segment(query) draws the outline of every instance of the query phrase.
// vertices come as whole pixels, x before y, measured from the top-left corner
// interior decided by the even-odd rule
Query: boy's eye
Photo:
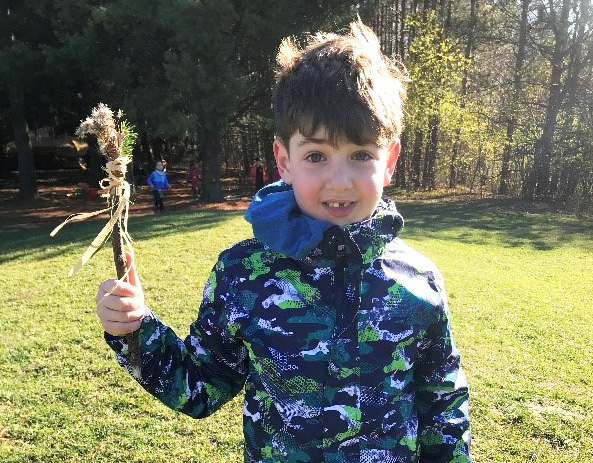
[[[353,159],[357,161],[365,161],[371,159],[372,159],[372,157],[368,152],[364,151],[358,151],[360,152],[356,152],[353,156]]]
[[[323,155],[319,152],[312,152],[314,153],[310,153],[307,157],[307,161],[308,160],[311,162],[315,163],[323,161]]]

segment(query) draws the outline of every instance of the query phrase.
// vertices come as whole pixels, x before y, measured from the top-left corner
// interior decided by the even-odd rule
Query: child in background
[[[255,161],[251,168],[250,173],[252,184],[254,187],[254,192],[259,191],[265,184],[266,179],[265,176],[265,170],[262,162],[260,158],[255,158]]]
[[[164,204],[163,205],[164,192],[170,187],[166,173],[164,171],[164,166],[161,160],[156,163],[155,169],[148,178],[147,182],[151,189],[153,194],[155,205],[155,212],[163,212]]]
[[[201,181],[200,183],[201,177],[200,172],[197,165],[196,165],[195,161],[191,161],[189,166],[188,175],[188,180],[191,184],[192,192],[196,195],[200,193]]]
[[[381,196],[392,178],[399,151],[406,77],[381,53],[378,39],[370,29],[356,21],[347,35],[317,34],[302,51],[290,39],[282,42],[278,56],[279,71],[274,96],[277,137],[272,146],[282,182],[269,185],[258,192],[246,213],[255,236],[222,252],[206,283],[199,314],[184,342],[145,305],[143,292],[130,255],[130,283],[105,280],[97,293],[97,312],[118,362],[129,371],[129,351],[125,335],[138,330],[142,357],[140,385],[168,406],[196,418],[207,417],[244,389],[244,461],[250,463],[471,463],[468,388],[452,336],[445,287],[439,271],[428,259],[404,244],[398,236],[404,223],[393,202]]]

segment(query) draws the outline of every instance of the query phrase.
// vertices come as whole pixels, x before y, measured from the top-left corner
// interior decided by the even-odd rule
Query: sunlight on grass
[[[569,462],[593,460],[593,319],[593,222],[568,216],[509,211],[487,201],[471,203],[403,203],[400,208],[407,220],[402,239],[436,261],[447,282],[454,333],[472,389],[471,404],[474,458],[478,462]],[[242,461],[241,396],[210,418],[197,421],[171,411],[152,398],[116,365],[113,355],[102,339],[102,332],[94,311],[94,296],[99,281],[115,275],[110,248],[103,249],[72,279],[65,276],[101,226],[99,221],[69,226],[52,240],[44,230],[3,233],[0,240],[0,448],[1,462],[237,462]],[[130,230],[135,242],[138,269],[148,305],[183,338],[190,322],[194,320],[205,280],[219,253],[232,243],[252,235],[240,212],[171,212],[164,215],[131,219]]]

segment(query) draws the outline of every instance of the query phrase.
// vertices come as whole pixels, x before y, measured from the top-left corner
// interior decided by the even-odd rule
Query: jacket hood
[[[275,251],[283,253],[295,259],[302,259],[315,249],[322,240],[325,232],[332,227],[343,228],[329,222],[311,218],[301,212],[296,201],[292,186],[280,181],[268,185],[257,192],[245,214],[245,219],[252,225],[254,236],[265,245]],[[343,229],[351,233],[356,233],[360,229],[367,229],[376,228],[379,233],[387,235],[396,236],[401,230],[403,226],[403,218],[397,211],[394,203],[390,200],[382,200],[372,217],[359,223],[346,225]]]

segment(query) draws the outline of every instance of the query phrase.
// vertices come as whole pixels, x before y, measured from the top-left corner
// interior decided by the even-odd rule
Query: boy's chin
[[[322,220],[338,226],[343,227],[364,221],[368,219],[372,215],[357,217],[359,216],[354,215],[350,217],[337,217],[329,216],[325,215],[324,217],[313,217],[319,219],[317,220]]]
[[[368,219],[370,217],[366,217],[362,218],[357,218],[353,219],[336,221],[334,220],[328,221],[334,225],[338,226],[343,227],[361,222]]]

